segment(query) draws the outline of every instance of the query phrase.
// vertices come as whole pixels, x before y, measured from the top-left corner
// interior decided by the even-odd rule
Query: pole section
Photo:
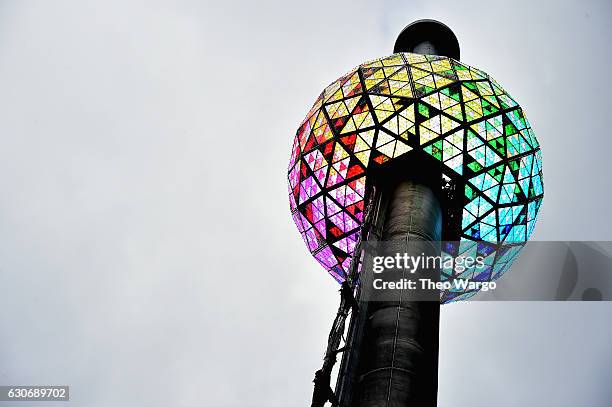
[[[397,301],[371,299],[361,307],[365,314],[359,358],[354,379],[352,401],[348,405],[358,407],[394,407],[407,406],[434,407],[437,403],[437,379],[440,301],[414,301],[400,291]],[[434,242],[440,242],[442,217],[440,206],[433,192],[425,185],[412,181],[403,181],[390,191],[382,237],[386,241],[404,241],[408,256],[439,255],[439,248]]]
[[[349,328],[348,351],[344,354],[340,369],[336,392],[342,407],[435,407],[437,403],[438,359],[440,306],[439,301],[416,301],[399,289],[399,298],[381,300],[376,293],[365,295],[362,287],[358,314],[353,314]],[[385,172],[386,177],[379,178],[375,188],[381,192],[378,203],[381,209],[374,225],[380,232],[378,236],[379,240],[390,242],[405,242],[405,251],[408,256],[439,256],[442,231],[442,211],[432,188],[437,188],[434,173],[418,167],[395,169],[394,173]],[[394,52],[409,52],[422,54],[446,56],[459,60],[460,52],[457,38],[447,26],[434,20],[420,20],[407,26],[400,34],[394,46]],[[388,276],[391,281],[406,277],[403,271]],[[439,299],[439,292],[432,290],[425,295],[431,299]],[[371,276],[361,275],[361,282],[371,280]],[[362,273],[372,272],[363,268]],[[439,271],[434,277],[439,278]]]

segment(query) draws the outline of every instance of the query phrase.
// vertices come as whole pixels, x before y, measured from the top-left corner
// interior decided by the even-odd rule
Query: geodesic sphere
[[[444,227],[458,230],[456,240],[486,242],[488,248],[503,244],[526,242],[533,230],[543,196],[540,148],[525,114],[513,98],[486,73],[450,58],[406,53],[399,53],[360,65],[325,88],[299,127],[294,142],[288,170],[290,206],[293,218],[310,252],[337,281],[344,280],[353,256],[372,186],[369,177],[374,169],[398,160],[426,159],[437,163],[440,174],[459,198],[452,209],[459,216],[447,216]],[[479,281],[496,279],[508,267],[496,269],[492,260],[485,275],[470,275]]]

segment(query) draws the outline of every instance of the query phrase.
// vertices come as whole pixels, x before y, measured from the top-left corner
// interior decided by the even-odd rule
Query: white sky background
[[[321,89],[362,61],[389,54],[399,30],[417,18],[436,18],[449,24],[460,40],[463,61],[491,73],[524,107],[543,147],[546,201],[534,237],[541,240],[610,240],[612,223],[607,216],[611,191],[609,152],[612,148],[609,121],[611,6],[604,1],[411,1],[203,2],[199,1],[133,2],[103,1],[0,1],[0,352],[0,384],[70,384],[73,406],[309,406],[313,373],[319,366],[338,299],[334,284],[309,255],[290,218],[286,193],[286,169],[294,132]],[[506,406],[609,407],[612,396],[611,304],[561,303],[475,303],[444,306],[441,331],[440,406]]]

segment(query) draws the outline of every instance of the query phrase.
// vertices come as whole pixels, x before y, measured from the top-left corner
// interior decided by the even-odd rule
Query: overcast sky
[[[334,283],[310,257],[291,220],[286,195],[286,169],[295,130],[320,91],[333,80],[365,60],[389,55],[398,32],[417,18],[436,18],[450,25],[461,43],[463,61],[491,73],[524,107],[542,145],[546,193],[535,240],[611,240],[610,199],[610,117],[612,9],[607,1],[304,1],[52,1],[0,1],[0,343],[0,384],[46,384],[71,385],[71,406],[137,406],[278,407],[310,405],[312,375],[319,366],[338,299]],[[504,406],[609,407],[612,399],[611,303],[471,303],[445,306],[441,317],[440,406]]]

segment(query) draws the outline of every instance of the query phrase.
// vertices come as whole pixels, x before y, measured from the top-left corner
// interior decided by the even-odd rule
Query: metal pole
[[[348,350],[343,357],[336,390],[342,407],[435,407],[437,403],[438,356],[440,301],[413,301],[401,295],[396,301],[378,301],[374,298],[360,301],[360,313],[353,314],[349,330]],[[377,220],[377,227],[382,230],[380,239],[386,241],[405,241],[408,256],[439,255],[440,248],[433,243],[441,240],[442,211],[432,188],[436,185],[425,178],[398,177],[395,173],[389,175],[397,181],[383,182],[376,187],[381,193],[378,198],[384,209]],[[447,56],[459,60],[459,47],[457,39],[449,28],[441,23],[431,20],[420,20],[406,27],[396,41],[394,52],[407,52]]]
[[[397,301],[371,300],[363,307],[365,314],[361,345],[359,349],[359,361],[356,372],[351,405],[356,407],[409,406],[436,407],[437,395],[438,340],[440,306],[438,301],[415,301],[402,294]],[[425,185],[412,181],[402,181],[390,192],[382,238],[386,241],[406,241],[405,250],[408,256],[439,255],[439,247],[432,242],[439,242],[441,237],[441,208],[433,192]]]

